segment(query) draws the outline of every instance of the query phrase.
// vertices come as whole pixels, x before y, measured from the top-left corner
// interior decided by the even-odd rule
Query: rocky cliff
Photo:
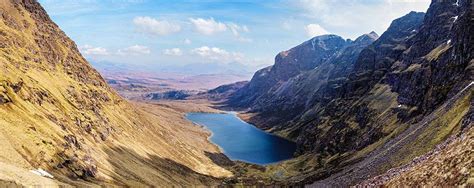
[[[32,186],[39,182],[46,182],[49,186],[67,184],[83,186],[92,184],[141,186],[160,185],[212,185],[218,182],[216,178],[230,176],[230,172],[214,164],[205,154],[219,152],[218,148],[207,141],[207,133],[183,120],[180,113],[167,108],[136,104],[132,104],[118,96],[80,54],[75,43],[66,36],[51,20],[39,3],[33,0],[1,0],[0,5],[0,118],[0,181],[0,185],[19,185]],[[28,170],[42,168],[54,176],[54,180],[45,181],[28,178],[33,175]]]
[[[472,121],[468,112],[472,111],[473,55],[472,43],[473,3],[469,0],[433,0],[426,14],[413,12],[393,21],[389,28],[378,39],[373,33],[361,37],[355,41],[323,42],[329,38],[339,38],[333,35],[318,37],[288,51],[278,54],[275,60],[275,65],[258,71],[249,83],[228,98],[228,106],[248,110],[247,120],[259,127],[296,141],[298,145],[298,159],[293,160],[286,169],[293,169],[302,173],[306,182],[318,181],[313,185],[347,186],[384,172],[390,168],[399,166],[433,149],[449,136],[471,131]],[[309,160],[316,160],[312,169],[295,167],[299,165],[308,166]],[[466,177],[446,184],[452,185],[466,183]],[[462,174],[458,169],[448,173],[461,174],[463,178],[470,174]],[[293,181],[300,181],[296,177],[288,177]],[[361,38],[367,42],[356,43]]]
[[[345,40],[338,36],[334,35],[326,35],[322,36],[316,37],[306,42],[287,51],[279,53],[275,58],[275,63],[273,66],[265,68],[257,72],[253,77],[250,83],[246,85],[243,89],[238,90],[232,97],[229,103],[242,107],[247,107],[255,105],[263,100],[259,98],[268,93],[271,94],[280,86],[289,79],[294,77],[305,71],[313,69],[328,59],[347,44]]]
[[[329,82],[334,82],[338,80],[343,80],[346,75],[353,66],[354,62],[361,50],[378,38],[377,34],[373,32],[362,36],[353,41],[345,40],[338,36],[334,35],[328,35],[316,37],[296,47],[284,52],[279,53],[275,59],[275,65],[261,70],[256,73],[249,84],[238,90],[231,96],[228,102],[231,106],[235,106],[243,108],[251,107],[251,112],[258,112],[260,116],[265,117],[265,121],[257,123],[261,128],[267,129],[276,128],[280,124],[284,124],[299,114],[303,113],[309,106],[311,98],[317,95],[317,91]],[[287,69],[290,73],[284,73]],[[258,121],[256,115],[254,121]]]

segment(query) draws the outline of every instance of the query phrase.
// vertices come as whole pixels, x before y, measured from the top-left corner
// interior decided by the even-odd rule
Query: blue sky
[[[380,34],[387,28],[392,20],[406,14],[410,11],[426,11],[429,5],[429,0],[275,0],[233,0],[229,1],[219,0],[176,0],[172,1],[156,0],[39,0],[52,18],[78,45],[83,55],[89,60],[122,63],[133,65],[172,66],[181,66],[191,64],[214,63],[222,66],[238,64],[255,69],[272,64],[274,56],[279,52],[290,48],[320,34],[332,33],[353,39],[362,34],[374,31]]]

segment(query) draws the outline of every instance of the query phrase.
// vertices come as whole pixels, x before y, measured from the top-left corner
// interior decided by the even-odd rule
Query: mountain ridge
[[[375,41],[352,56],[352,60],[345,69],[328,74],[335,79],[323,77],[311,77],[311,75],[321,75],[317,69],[323,68],[320,72],[327,73],[330,69],[324,66],[302,73],[294,74],[296,68],[290,69],[288,74],[283,73],[279,82],[273,80],[279,76],[271,77],[273,66],[258,71],[249,83],[230,96],[225,103],[226,107],[245,110],[241,117],[260,128],[296,141],[299,147],[296,159],[290,161],[296,166],[306,164],[309,159],[319,161],[313,171],[308,171],[305,182],[318,181],[313,185],[322,186],[344,186],[356,184],[366,178],[376,175],[403,164],[431,150],[442,141],[451,135],[457,135],[471,131],[472,122],[469,115],[472,110],[472,53],[472,37],[467,37],[472,31],[472,2],[468,0],[456,1],[452,0],[446,1],[433,0],[426,14],[413,11],[393,21],[389,28]],[[275,59],[275,66],[281,64],[281,52]],[[297,167],[290,165],[285,168],[297,171]],[[310,44],[311,40],[298,45]],[[300,57],[311,57],[307,54]],[[295,75],[289,79],[287,75]],[[468,156],[462,160],[470,160]],[[366,171],[359,168],[371,169]],[[286,90],[291,92],[282,94]],[[463,144],[470,144],[468,140]],[[309,100],[304,99],[311,95]]]
[[[209,142],[210,133],[184,119],[184,113],[197,111],[217,113],[221,111],[189,102],[145,103],[128,101],[119,96],[81,55],[75,43],[64,34],[36,0],[8,0],[0,2],[0,117],[0,186],[34,186],[39,183],[45,186],[191,186],[256,185],[334,187],[355,186],[469,186],[473,184],[472,164],[473,128],[474,61],[473,14],[474,6],[471,0],[433,0],[426,14],[413,12],[395,20],[380,37],[374,32],[362,35],[353,41],[334,35],[317,36],[295,47],[277,54],[274,65],[257,71],[251,81],[225,85],[193,97],[200,99],[218,100],[217,108],[246,110],[238,116],[260,128],[297,142],[298,150],[294,158],[265,166],[230,161],[218,147]],[[54,178],[41,177],[33,174],[44,170]]]
[[[0,186],[5,178],[9,183],[26,186],[33,186],[28,179],[16,179],[10,170],[21,173],[40,168],[52,174],[55,178],[56,186],[66,184],[78,186],[109,185],[147,186],[158,183],[170,185],[218,185],[221,178],[232,176],[231,172],[215,164],[205,153],[220,153],[219,149],[206,139],[210,134],[191,124],[182,117],[182,113],[169,108],[130,102],[123,99],[112,89],[107,84],[97,71],[83,58],[74,42],[66,36],[50,18],[38,2],[33,0],[9,0],[0,2],[0,117],[0,138],[3,144],[0,148],[0,163],[12,165],[17,168],[0,168]],[[26,175],[20,177],[30,177]]]

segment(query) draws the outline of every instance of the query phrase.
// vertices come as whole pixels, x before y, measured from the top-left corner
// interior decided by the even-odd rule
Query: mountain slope
[[[229,103],[241,107],[247,107],[255,105],[261,101],[260,97],[265,94],[274,92],[276,89],[289,79],[305,71],[310,70],[318,66],[329,58],[335,53],[346,45],[346,41],[340,37],[335,35],[326,35],[322,36],[316,37],[306,42],[287,51],[279,53],[275,58],[275,65],[263,69],[255,73],[250,83],[243,87],[245,88],[239,90],[230,98]]]
[[[361,51],[354,64],[354,68],[348,73],[347,80],[345,80],[336,87],[320,91],[323,97],[313,100],[312,106],[303,116],[299,117],[297,124],[302,127],[297,140],[302,146],[302,150],[312,150],[332,154],[353,149],[361,149],[386,134],[390,133],[393,129],[387,121],[391,120],[396,121],[394,116],[387,107],[397,107],[396,99],[397,94],[393,92],[383,79],[384,75],[388,72],[390,67],[395,61],[404,51],[404,47],[415,34],[422,23],[424,14],[412,12],[400,18],[394,20],[386,32],[383,33],[379,39]],[[354,137],[354,135],[364,135],[360,138]],[[316,129],[314,125],[319,125]],[[312,140],[306,138],[316,138]]]
[[[216,177],[230,177],[231,173],[216,165],[205,154],[219,152],[218,148],[206,141],[208,134],[184,121],[179,113],[170,109],[129,103],[118,96],[80,54],[76,46],[50,19],[42,7],[35,0],[6,0],[0,2],[0,118],[0,138],[3,143],[0,147],[0,162],[25,169],[41,168],[51,173],[60,181],[73,184],[90,183],[104,184],[109,183],[123,185],[146,185],[173,184],[178,185],[213,184],[217,183]]]
[[[311,100],[319,94],[317,91],[323,88],[329,83],[333,83],[345,79],[346,74],[353,66],[354,62],[361,50],[378,38],[377,34],[373,32],[369,34],[363,35],[354,41],[345,41],[339,36],[331,35],[316,37],[296,47],[277,55],[275,65],[257,72],[249,84],[238,91],[230,97],[228,103],[235,107],[251,107],[251,112],[259,112],[251,121],[255,123],[260,127],[266,129],[271,129],[275,131],[296,116],[304,112],[309,107]],[[259,122],[258,117],[265,117],[265,121]],[[298,71],[292,72],[292,67],[296,67]],[[288,69],[291,73],[281,73]],[[304,54],[314,54],[312,55],[302,55]],[[251,99],[251,102],[246,99]]]
[[[352,63],[340,72],[332,72],[324,77],[311,76],[332,71],[323,66],[296,74],[290,69],[289,73],[280,73],[285,77],[292,74],[292,77],[278,82],[269,88],[264,85],[277,76],[270,77],[273,67],[260,70],[249,83],[230,97],[228,103],[230,107],[249,109],[247,114],[241,116],[259,127],[296,141],[298,145],[298,157],[284,164],[286,169],[305,172],[300,176],[288,177],[289,181],[308,183],[316,181],[315,186],[343,186],[352,185],[409,162],[414,158],[429,152],[451,135],[462,134],[473,130],[466,128],[473,124],[468,112],[472,110],[473,56],[472,42],[473,3],[468,0],[433,0],[426,14],[413,12],[393,21],[389,28],[375,41],[350,58]],[[462,154],[468,162],[473,157]],[[304,161],[316,160],[316,163]],[[305,62],[304,58],[297,62]],[[468,140],[466,144],[473,144]]]

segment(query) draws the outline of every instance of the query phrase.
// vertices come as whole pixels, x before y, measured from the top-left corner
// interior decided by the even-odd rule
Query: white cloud
[[[241,36],[242,31],[243,32],[248,33],[249,31],[248,27],[245,25],[241,26],[231,22],[232,23],[227,24],[228,26],[228,27],[232,33],[237,39],[238,41],[243,42],[252,42],[252,39]]]
[[[309,25],[305,26],[305,30],[308,36],[311,37],[327,34],[329,34],[329,32],[327,31],[322,27],[318,24],[307,24]]]
[[[189,18],[190,22],[194,25],[195,30],[200,33],[206,35],[212,35],[216,33],[222,32],[227,30],[227,26],[225,24],[214,20],[214,18],[207,19],[199,18]]]
[[[189,39],[186,39],[182,42],[185,44],[191,44],[193,42]]]
[[[237,52],[229,52],[223,49],[215,47],[201,46],[203,47],[196,48],[191,50],[191,54],[194,54],[207,59],[219,61],[225,63],[227,63],[233,61],[242,61],[244,57],[245,56],[241,53]]]
[[[382,34],[388,27],[393,20],[407,14],[411,11],[421,11],[425,12],[430,4],[431,0],[355,0],[345,1],[342,3],[339,1],[317,0],[296,0],[292,1],[288,0],[287,2],[291,5],[295,6],[304,18],[310,20],[319,24],[324,28],[327,29],[336,34],[342,35],[346,37],[354,38],[364,33],[375,31]]]
[[[196,48],[191,51],[194,54],[196,54],[203,57],[209,57],[223,55],[227,55],[228,53],[228,52],[222,49],[215,47],[201,46],[203,47]]]
[[[94,47],[89,45],[85,45],[79,48],[82,54],[90,56],[103,55],[109,55],[109,53],[107,49],[102,47]]]
[[[183,55],[183,53],[181,49],[179,48],[170,48],[172,49],[167,49],[163,50],[163,54],[171,56],[179,56]]]
[[[164,20],[160,20],[149,17],[134,17],[133,22],[139,32],[140,32],[157,36],[162,36],[178,32],[181,30],[181,26],[178,24],[172,23],[168,21]]]
[[[151,51],[148,46],[134,45],[123,49],[119,49],[117,52],[118,55],[141,55],[150,54],[151,52]]]
[[[245,32],[249,32],[250,31],[246,25],[244,25],[243,27],[242,25],[242,30]]]
[[[240,26],[234,23],[229,23],[228,26],[235,37],[236,36],[240,36],[240,33],[243,32],[249,32],[249,31],[248,27],[244,25],[242,26]]]
[[[241,30],[241,27],[233,23],[228,24],[229,27],[234,36],[238,36],[240,35],[239,31]]]

